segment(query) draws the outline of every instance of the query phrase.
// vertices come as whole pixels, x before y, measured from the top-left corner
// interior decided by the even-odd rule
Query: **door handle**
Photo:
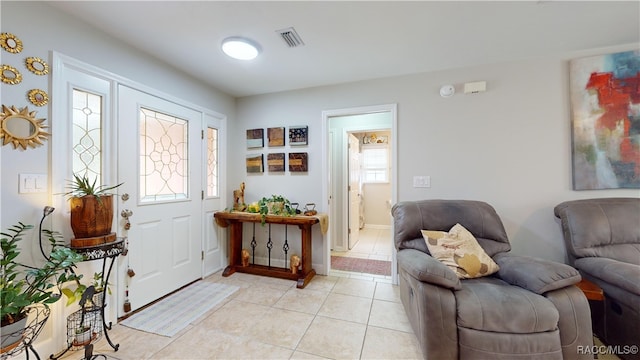
[[[131,224],[129,220],[129,217],[132,216],[133,212],[131,210],[127,209],[123,209],[121,212],[121,217],[125,219],[124,229],[127,230],[129,230],[131,226]]]
[[[128,209],[125,209],[121,211],[121,217],[122,217],[128,220],[129,217],[133,215],[133,213],[132,211]]]

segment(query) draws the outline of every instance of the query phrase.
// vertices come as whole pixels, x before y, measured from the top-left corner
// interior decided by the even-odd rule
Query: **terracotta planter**
[[[89,238],[105,236],[111,233],[113,217],[113,195],[105,195],[98,197],[89,195],[81,197],[73,197],[70,199],[71,211],[71,227],[76,238]]]

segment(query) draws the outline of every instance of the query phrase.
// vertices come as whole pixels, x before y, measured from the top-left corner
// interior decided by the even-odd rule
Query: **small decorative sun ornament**
[[[44,75],[48,74],[49,70],[49,66],[48,65],[45,61],[38,57],[27,57],[25,60],[26,66],[31,72],[37,75]]]
[[[9,65],[2,65],[1,71],[0,74],[0,78],[4,83],[12,85],[19,84],[22,80],[22,74],[15,68]]]
[[[37,106],[43,106],[47,104],[49,99],[47,93],[44,91],[40,89],[31,89],[28,93],[28,98],[31,103]]]
[[[22,41],[13,34],[4,32],[0,34],[0,46],[7,51],[11,53],[20,53],[23,49]]]
[[[29,147],[34,148],[38,146],[43,145],[43,141],[51,135],[43,130],[48,127],[43,124],[44,118],[36,119],[36,111],[30,112],[27,106],[19,110],[14,106],[8,107],[2,104],[2,113],[0,113],[0,139],[2,139],[2,145],[12,144],[15,149],[19,147],[25,150]]]

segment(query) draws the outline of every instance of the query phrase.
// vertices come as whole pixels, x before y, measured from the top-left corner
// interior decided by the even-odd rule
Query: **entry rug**
[[[174,293],[141,311],[120,322],[120,324],[128,327],[147,332],[161,335],[171,337],[180,331],[239,289],[237,286],[200,281],[191,285]]]
[[[331,256],[331,269],[337,270],[365,273],[370,274],[390,276],[391,274],[391,262],[389,261],[356,258],[340,256]]]

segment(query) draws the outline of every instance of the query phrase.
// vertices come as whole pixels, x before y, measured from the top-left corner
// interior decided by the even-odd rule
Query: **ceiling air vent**
[[[295,47],[302,46],[305,44],[304,43],[293,27],[290,27],[285,29],[277,30],[277,32],[289,47]]]

